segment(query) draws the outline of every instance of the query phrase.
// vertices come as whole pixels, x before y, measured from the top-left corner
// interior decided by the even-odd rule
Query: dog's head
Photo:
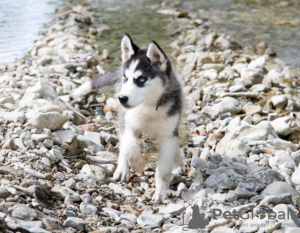
[[[120,103],[127,108],[132,108],[137,106],[142,103],[149,104],[156,104],[163,93],[165,84],[167,83],[172,69],[170,61],[163,51],[155,41],[151,42],[148,48],[141,49],[136,45],[133,42],[129,35],[125,34],[121,42],[122,58],[122,86],[118,98]]]

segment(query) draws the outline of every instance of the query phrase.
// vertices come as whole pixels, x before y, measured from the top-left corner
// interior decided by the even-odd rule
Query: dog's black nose
[[[119,96],[118,98],[121,104],[123,104],[123,105],[127,103],[128,101],[128,97],[126,96]]]

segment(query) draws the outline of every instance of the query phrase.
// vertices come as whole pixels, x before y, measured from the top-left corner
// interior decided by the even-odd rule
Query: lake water
[[[0,64],[7,63],[14,61],[14,59],[22,57],[23,53],[29,49],[32,45],[35,40],[39,37],[39,32],[43,27],[43,23],[48,23],[53,17],[55,10],[59,4],[59,0],[0,0]]]
[[[300,68],[300,0],[281,1],[275,0],[185,0],[180,8],[198,11],[203,18],[208,18],[212,28],[218,31],[230,34],[243,46],[248,44],[255,45],[261,41],[266,41],[271,46],[275,48],[278,53],[278,57],[294,68]],[[156,8],[160,1],[130,0],[125,1],[117,0],[101,0],[95,2],[102,22],[106,22],[112,29],[110,34],[100,39],[101,43],[100,48],[108,48],[115,59],[110,66],[113,67],[117,66],[119,62],[119,51],[120,39],[125,32],[129,33],[140,46],[147,46],[151,40],[155,39],[170,53],[170,49],[167,46],[171,41],[167,33],[167,26],[171,21],[171,17],[161,15],[156,12]],[[55,9],[59,4],[61,0],[0,0],[0,63],[8,63],[21,56],[32,44],[39,37],[38,32],[43,28],[43,24],[49,22],[53,16]]]

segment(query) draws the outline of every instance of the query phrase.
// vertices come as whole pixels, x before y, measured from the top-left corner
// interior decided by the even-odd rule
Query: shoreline
[[[205,227],[215,233],[221,232],[250,231],[249,226],[256,227],[255,232],[263,229],[272,231],[265,225],[252,226],[251,220],[228,221],[224,218],[212,219],[211,209],[231,210],[246,208],[258,213],[258,206],[264,205],[275,211],[288,211],[299,208],[300,175],[300,127],[299,78],[286,67],[282,67],[267,57],[273,53],[263,44],[257,47],[259,54],[251,46],[242,49],[226,35],[219,35],[195,14],[171,9],[160,9],[161,13],[173,15],[175,22],[170,29],[176,39],[171,44],[178,67],[182,67],[181,75],[185,85],[187,122],[190,130],[186,145],[181,147],[183,160],[188,172],[174,171],[171,182],[170,199],[164,204],[154,204],[150,202],[154,189],[154,162],[149,163],[142,177],[132,174],[130,183],[114,183],[111,179],[117,163],[118,143],[116,132],[116,119],[117,100],[104,94],[90,95],[87,99],[71,100],[68,94],[83,82],[102,72],[101,66],[109,57],[109,51],[99,55],[97,51],[98,40],[93,39],[110,29],[105,24],[96,29],[94,23],[96,15],[94,9],[86,5],[73,5],[69,3],[57,9],[56,18],[47,31],[46,35],[35,43],[27,54],[8,68],[0,67],[0,160],[0,171],[1,181],[0,196],[5,202],[0,203],[4,217],[0,217],[1,224],[13,231],[17,229],[32,232],[72,232],[79,231],[99,233],[106,230],[132,232],[179,232],[184,222],[184,214],[191,215],[192,209],[191,204],[197,203],[201,214],[207,219],[211,219]],[[284,218],[271,223],[274,230],[289,223],[300,228],[300,220]],[[145,136],[140,142],[147,144],[149,139]],[[280,232],[290,230],[283,227]]]

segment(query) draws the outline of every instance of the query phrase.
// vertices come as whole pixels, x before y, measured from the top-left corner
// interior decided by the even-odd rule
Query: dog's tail
[[[116,84],[120,81],[121,81],[121,74],[120,67],[116,69],[108,72],[103,75],[100,75],[90,80],[89,80],[84,83],[74,91],[71,93],[72,98],[76,99],[82,96],[84,96],[92,92],[102,91]]]

